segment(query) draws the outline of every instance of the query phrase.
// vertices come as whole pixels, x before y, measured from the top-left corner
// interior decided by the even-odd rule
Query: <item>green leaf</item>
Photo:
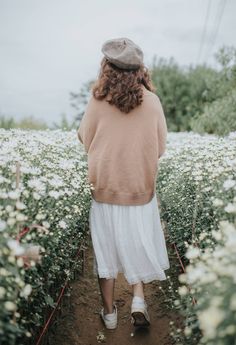
[[[50,295],[46,295],[45,297],[45,301],[49,306],[54,307],[55,304],[51,296]]]

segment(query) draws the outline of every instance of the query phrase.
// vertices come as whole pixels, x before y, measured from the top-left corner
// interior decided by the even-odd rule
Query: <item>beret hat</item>
[[[122,36],[121,38],[116,38],[105,41],[102,46],[101,50],[107,59],[112,63],[118,67],[122,69],[135,69],[139,68],[142,63],[143,65],[143,53],[140,47],[131,40]]]

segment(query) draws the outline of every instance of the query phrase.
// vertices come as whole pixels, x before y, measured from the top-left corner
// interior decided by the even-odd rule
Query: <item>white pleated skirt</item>
[[[93,273],[101,278],[117,278],[118,273],[122,271],[129,285],[140,282],[147,283],[156,280],[165,280],[166,276],[164,271],[170,267],[164,234],[162,228],[156,194],[155,193],[152,199],[149,203],[141,205],[121,205],[98,202],[92,197],[92,201],[89,216],[90,230],[93,248],[94,257],[93,264]]]

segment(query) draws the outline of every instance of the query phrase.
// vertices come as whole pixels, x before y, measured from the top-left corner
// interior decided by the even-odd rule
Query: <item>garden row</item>
[[[236,334],[236,217],[236,133],[232,132],[226,137],[218,137],[210,135],[200,135],[191,132],[183,133],[169,133],[166,154],[161,158],[158,179],[157,189],[161,202],[162,218],[166,222],[170,241],[175,244],[180,257],[185,267],[185,272],[179,275],[180,286],[177,293],[173,298],[173,304],[185,317],[185,327],[182,332],[173,325],[173,335],[176,340],[176,344],[185,344],[230,345],[235,344]]]
[[[77,258],[78,250],[86,237],[88,226],[88,215],[91,198],[90,187],[87,180],[87,164],[83,149],[78,142],[76,132],[45,131],[0,130],[1,153],[0,198],[0,335],[2,345],[35,343],[48,315],[48,311],[55,308],[57,298],[66,281],[72,278],[74,272],[80,264]],[[236,260],[236,137],[234,132],[225,138],[191,133],[169,133],[166,153],[160,160],[157,189],[161,202],[162,217],[167,224],[170,241],[175,244],[186,268],[186,273],[179,276],[182,285],[177,295],[173,296],[173,305],[184,313],[186,325],[183,332],[172,332],[178,344],[203,344],[230,345],[234,343],[236,332],[235,324],[236,304],[235,286],[236,282],[235,268]]]
[[[90,201],[90,187],[87,180],[87,163],[82,149],[77,138],[76,131],[64,132],[60,130],[50,131],[38,131],[6,130],[0,129],[1,152],[0,163],[1,168],[0,179],[0,331],[1,345],[19,345],[35,343],[49,313],[56,306],[56,300],[66,281],[72,279],[74,271],[80,269],[80,261],[77,256],[78,251],[84,240],[88,231],[88,213]]]

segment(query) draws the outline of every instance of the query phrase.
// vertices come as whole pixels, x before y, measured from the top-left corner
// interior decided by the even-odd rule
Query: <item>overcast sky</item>
[[[59,120],[62,113],[66,113],[69,119],[74,115],[74,111],[70,104],[69,91],[77,92],[86,81],[96,78],[102,57],[101,46],[105,40],[118,37],[128,37],[140,46],[144,52],[144,60],[146,67],[150,65],[154,56],[168,58],[173,56],[180,65],[195,64],[199,61],[213,64],[212,54],[224,44],[236,46],[236,0],[121,0],[115,1],[107,0],[0,0],[0,114],[11,116],[18,118],[31,115],[45,120],[49,123]],[[205,20],[208,12],[206,36],[202,36]]]

